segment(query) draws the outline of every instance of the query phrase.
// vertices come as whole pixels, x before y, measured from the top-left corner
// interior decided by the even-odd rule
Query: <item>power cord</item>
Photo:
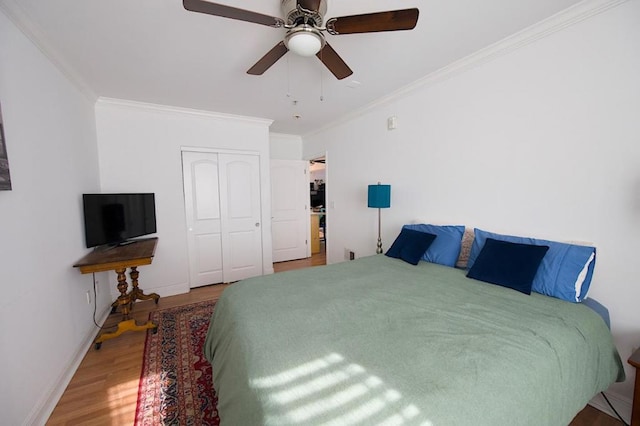
[[[101,330],[109,328],[113,328],[111,327],[100,326],[96,321],[97,303],[97,295],[96,282],[95,273],[92,273],[93,279],[93,298],[94,302],[93,313],[93,321],[95,326]]]
[[[613,406],[609,400],[604,393],[605,392],[601,392],[601,394],[604,398],[606,402],[607,402],[609,406],[620,420],[625,426],[629,426],[629,424],[624,421],[626,420],[624,420]]]

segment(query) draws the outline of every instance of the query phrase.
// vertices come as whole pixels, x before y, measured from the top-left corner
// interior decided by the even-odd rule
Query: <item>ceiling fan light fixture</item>
[[[287,48],[291,51],[298,55],[306,57],[314,56],[324,47],[325,41],[320,31],[308,25],[300,25],[290,30],[285,37],[284,41]]]
[[[336,51],[325,41],[324,30],[333,35],[367,33],[408,30],[415,28],[418,20],[419,10],[415,8],[377,12],[331,18],[323,25],[325,14],[327,10],[327,0],[280,0],[283,18],[274,17],[224,4],[216,3],[210,0],[183,0],[183,6],[188,11],[200,13],[277,28],[283,28],[288,30],[283,40],[278,43],[246,72],[251,75],[261,75],[272,66],[290,50],[299,56],[308,57],[315,55],[336,78],[340,80],[350,76],[353,72]],[[320,101],[324,100],[321,93]]]

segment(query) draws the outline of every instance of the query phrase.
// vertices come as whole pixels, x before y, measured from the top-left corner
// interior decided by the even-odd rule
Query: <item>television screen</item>
[[[86,244],[87,248],[109,244],[113,245],[122,243],[131,238],[154,233],[156,232],[155,203],[154,193],[121,193],[119,194],[83,194],[84,219]]]

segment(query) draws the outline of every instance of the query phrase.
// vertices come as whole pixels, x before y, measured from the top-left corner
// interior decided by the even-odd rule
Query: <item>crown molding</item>
[[[149,103],[127,100],[104,97],[99,97],[96,103],[96,108],[103,106],[108,106],[133,109],[141,111],[152,111],[173,114],[186,115],[217,119],[227,121],[234,121],[270,127],[274,120],[262,118],[245,116],[188,108]]]
[[[282,133],[274,132],[270,132],[270,135],[281,139],[286,139],[294,141],[301,141],[301,135]]]
[[[96,101],[97,95],[89,86],[75,69],[67,62],[63,58],[59,53],[47,40],[41,30],[28,19],[27,15],[17,1],[13,0],[0,0],[0,8],[13,23],[39,50],[66,78],[72,84],[92,103]]]
[[[427,75],[420,79],[345,115],[339,119],[303,135],[309,136],[336,126],[362,115],[373,109],[397,100],[418,89],[432,85],[502,56],[521,48],[582,21],[625,3],[630,0],[585,0],[557,13],[546,19]],[[99,98],[79,74],[57,51],[48,41],[40,29],[30,21],[17,0],[0,0],[0,8],[19,29],[90,102],[109,102],[108,98]],[[272,124],[272,121],[184,108],[129,102],[130,105],[146,105],[147,109],[152,108],[160,110],[187,113],[194,115],[205,115],[211,117]],[[118,101],[122,106],[126,101]]]
[[[483,64],[494,60],[571,26],[625,3],[630,0],[584,0],[578,3],[526,28],[431,73],[397,90],[347,114],[330,123],[303,135],[305,137],[311,136],[357,118],[378,107],[395,101],[419,89],[433,85]]]

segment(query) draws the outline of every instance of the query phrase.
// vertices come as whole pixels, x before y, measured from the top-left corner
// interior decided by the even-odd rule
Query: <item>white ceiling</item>
[[[419,79],[449,64],[579,2],[571,0],[329,0],[326,18],[415,7],[421,11],[415,30],[338,36],[327,35],[327,40],[355,73],[341,81],[337,80],[316,57],[302,58],[290,52],[261,76],[247,75],[246,71],[284,36],[286,30],[185,11],[180,0],[0,0],[13,17],[66,72],[97,96],[129,100],[273,119],[272,132],[306,134]],[[221,0],[217,2],[281,18],[280,0]]]

